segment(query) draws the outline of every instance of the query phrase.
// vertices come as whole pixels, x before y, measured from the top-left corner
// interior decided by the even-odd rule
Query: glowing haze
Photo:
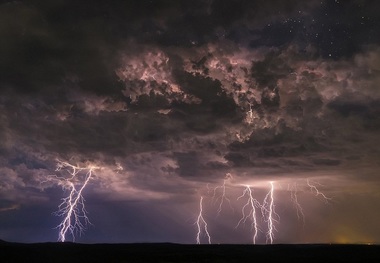
[[[380,194],[380,33],[379,2],[364,0],[330,1],[229,1],[219,0],[171,1],[125,1],[8,1],[0,5],[0,56],[0,239],[23,242],[72,241],[89,243],[108,242],[248,243],[253,244],[294,243],[380,243]]]

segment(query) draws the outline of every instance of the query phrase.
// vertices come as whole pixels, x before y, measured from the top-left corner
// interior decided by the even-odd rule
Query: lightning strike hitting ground
[[[261,205],[254,197],[253,199],[253,194],[250,186],[246,185],[241,196],[239,196],[237,200],[241,199],[245,197],[247,198],[247,202],[245,204],[242,209],[242,216],[235,228],[237,228],[241,223],[245,223],[248,218],[250,218],[251,222],[252,222],[251,227],[253,230],[253,244],[256,244],[256,241],[259,229],[258,228],[258,224],[256,214],[256,207],[261,207]]]
[[[251,228],[253,232],[252,240],[255,245],[260,231],[263,232],[258,225],[260,225],[257,214],[256,209],[261,209],[261,214],[260,218],[266,223],[266,243],[273,244],[275,237],[274,233],[277,231],[276,226],[280,221],[280,217],[275,208],[276,207],[274,195],[275,193],[275,182],[269,181],[270,187],[261,204],[253,195],[253,191],[251,185],[242,184],[238,185],[244,187],[242,194],[237,199],[237,201],[241,199],[246,200],[241,210],[242,215],[235,228],[238,228],[241,224],[245,224],[248,219],[251,223]],[[307,192],[303,189],[308,187],[313,195],[322,197],[326,203],[332,198],[328,197],[317,188],[316,184],[321,185],[306,178],[306,186],[302,187],[296,182],[288,184],[287,192],[290,192],[290,200],[293,204],[296,210],[298,219],[303,221],[303,227],[305,224],[305,215],[302,206],[298,199],[298,191]],[[212,199],[215,200],[218,205],[217,215],[219,215],[222,210],[224,202],[228,201],[232,209],[231,200],[226,195],[226,183],[232,179],[232,175],[228,173],[223,181],[223,184],[218,186],[213,189],[213,194]],[[198,228],[197,237],[197,244],[200,244],[200,236],[202,232],[202,227],[207,236],[210,244],[211,240],[207,227],[207,224],[203,217],[203,206],[202,208],[203,197],[202,196],[199,204],[200,210],[198,218],[196,222]],[[207,184],[207,192],[210,194],[209,184]]]
[[[196,241],[197,239],[197,244],[201,244],[201,239],[202,227],[204,231],[204,232],[208,239],[208,244],[211,244],[211,237],[208,231],[207,227],[207,223],[203,217],[203,196],[201,196],[199,206],[200,209],[198,217],[196,222],[198,231],[197,234]]]
[[[279,221],[279,215],[275,212],[274,195],[274,186],[273,182],[270,182],[271,188],[267,195],[265,197],[263,203],[261,207],[263,216],[265,220],[268,224],[267,237],[267,243],[268,241],[272,244],[274,240],[274,231],[276,231],[276,229],[274,223],[275,223]],[[278,219],[274,218],[277,217]]]
[[[62,203],[58,206],[59,210],[53,214],[63,218],[62,222],[57,227],[59,230],[59,236],[58,240],[62,242],[66,242],[66,235],[68,231],[75,241],[75,234],[77,233],[82,234],[85,228],[90,222],[87,216],[87,212],[84,204],[85,200],[82,195],[83,191],[92,177],[94,169],[99,169],[100,167],[90,165],[86,167],[78,167],[62,161],[58,161],[56,172],[57,171],[66,170],[72,176],[68,178],[58,177],[54,178],[58,180],[64,191],[69,190],[68,196],[62,199]],[[83,183],[79,183],[79,174],[85,170],[85,173]]]

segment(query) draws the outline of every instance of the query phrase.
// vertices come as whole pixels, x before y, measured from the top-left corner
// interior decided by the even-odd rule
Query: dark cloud
[[[317,165],[322,165],[335,166],[340,164],[341,162],[339,160],[329,159],[315,159],[314,158],[313,163]]]
[[[179,174],[182,176],[196,176],[199,172],[200,167],[199,166],[199,158],[196,153],[197,152],[192,152],[182,153],[180,152],[176,153],[175,151],[174,156],[175,160],[176,159],[179,166]]]
[[[278,80],[287,76],[293,72],[293,71],[284,59],[278,56],[282,53],[277,51],[278,52],[271,52],[267,54],[264,60],[253,63],[251,70],[252,77],[256,80],[260,87],[264,88],[267,87],[274,91]]]
[[[121,87],[116,78],[112,67],[116,62],[111,46],[116,47],[108,36],[112,36],[106,30],[102,30],[103,24],[101,20],[97,19],[95,14],[87,17],[82,15],[86,12],[91,12],[91,8],[79,5],[72,6],[68,3],[49,3],[42,1],[33,4],[21,2],[11,2],[1,6],[2,17],[4,26],[1,31],[1,38],[7,40],[3,42],[1,68],[4,73],[2,89],[7,88],[16,89],[23,92],[31,92],[42,91],[54,94],[57,88],[61,86],[64,80],[75,78],[80,87],[98,93],[113,93],[118,91]],[[20,17],[15,21],[14,17]],[[96,30],[96,34],[91,34]]]
[[[373,100],[369,98],[365,101],[356,101],[358,102],[347,100],[342,100],[338,99],[328,104],[328,107],[336,111],[344,117],[348,117],[353,115],[361,118],[365,120],[376,122],[378,118],[378,114],[380,107],[380,101],[370,101]]]

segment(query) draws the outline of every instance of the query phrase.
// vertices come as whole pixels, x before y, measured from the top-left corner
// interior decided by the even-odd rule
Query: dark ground
[[[0,262],[4,263],[27,262],[47,262],[51,263],[68,262],[72,263],[79,262],[83,263],[92,262],[107,262],[105,263],[122,262],[380,262],[380,245],[334,245],[322,244],[300,245],[187,245],[163,243],[157,244],[89,244],[67,243],[37,243],[33,244],[11,243],[0,241]]]

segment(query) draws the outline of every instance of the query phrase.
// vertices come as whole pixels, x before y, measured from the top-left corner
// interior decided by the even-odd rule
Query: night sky
[[[53,242],[58,240],[59,226],[65,216],[55,213],[73,188],[78,192],[91,171],[91,177],[82,193],[89,222],[83,233],[67,234],[65,240],[85,243],[156,242],[196,243],[197,221],[202,196],[203,215],[213,243],[253,243],[253,221],[249,214],[247,185],[255,199],[258,231],[256,243],[268,243],[269,219],[266,215],[265,200],[273,185],[273,243],[380,243],[380,1],[368,0],[285,1],[279,0],[150,0],[104,1],[29,1],[7,1],[0,5],[0,239],[19,242]],[[84,213],[79,203],[76,209],[85,228]],[[201,228],[200,243],[208,243]],[[75,165],[77,174],[71,176]]]

